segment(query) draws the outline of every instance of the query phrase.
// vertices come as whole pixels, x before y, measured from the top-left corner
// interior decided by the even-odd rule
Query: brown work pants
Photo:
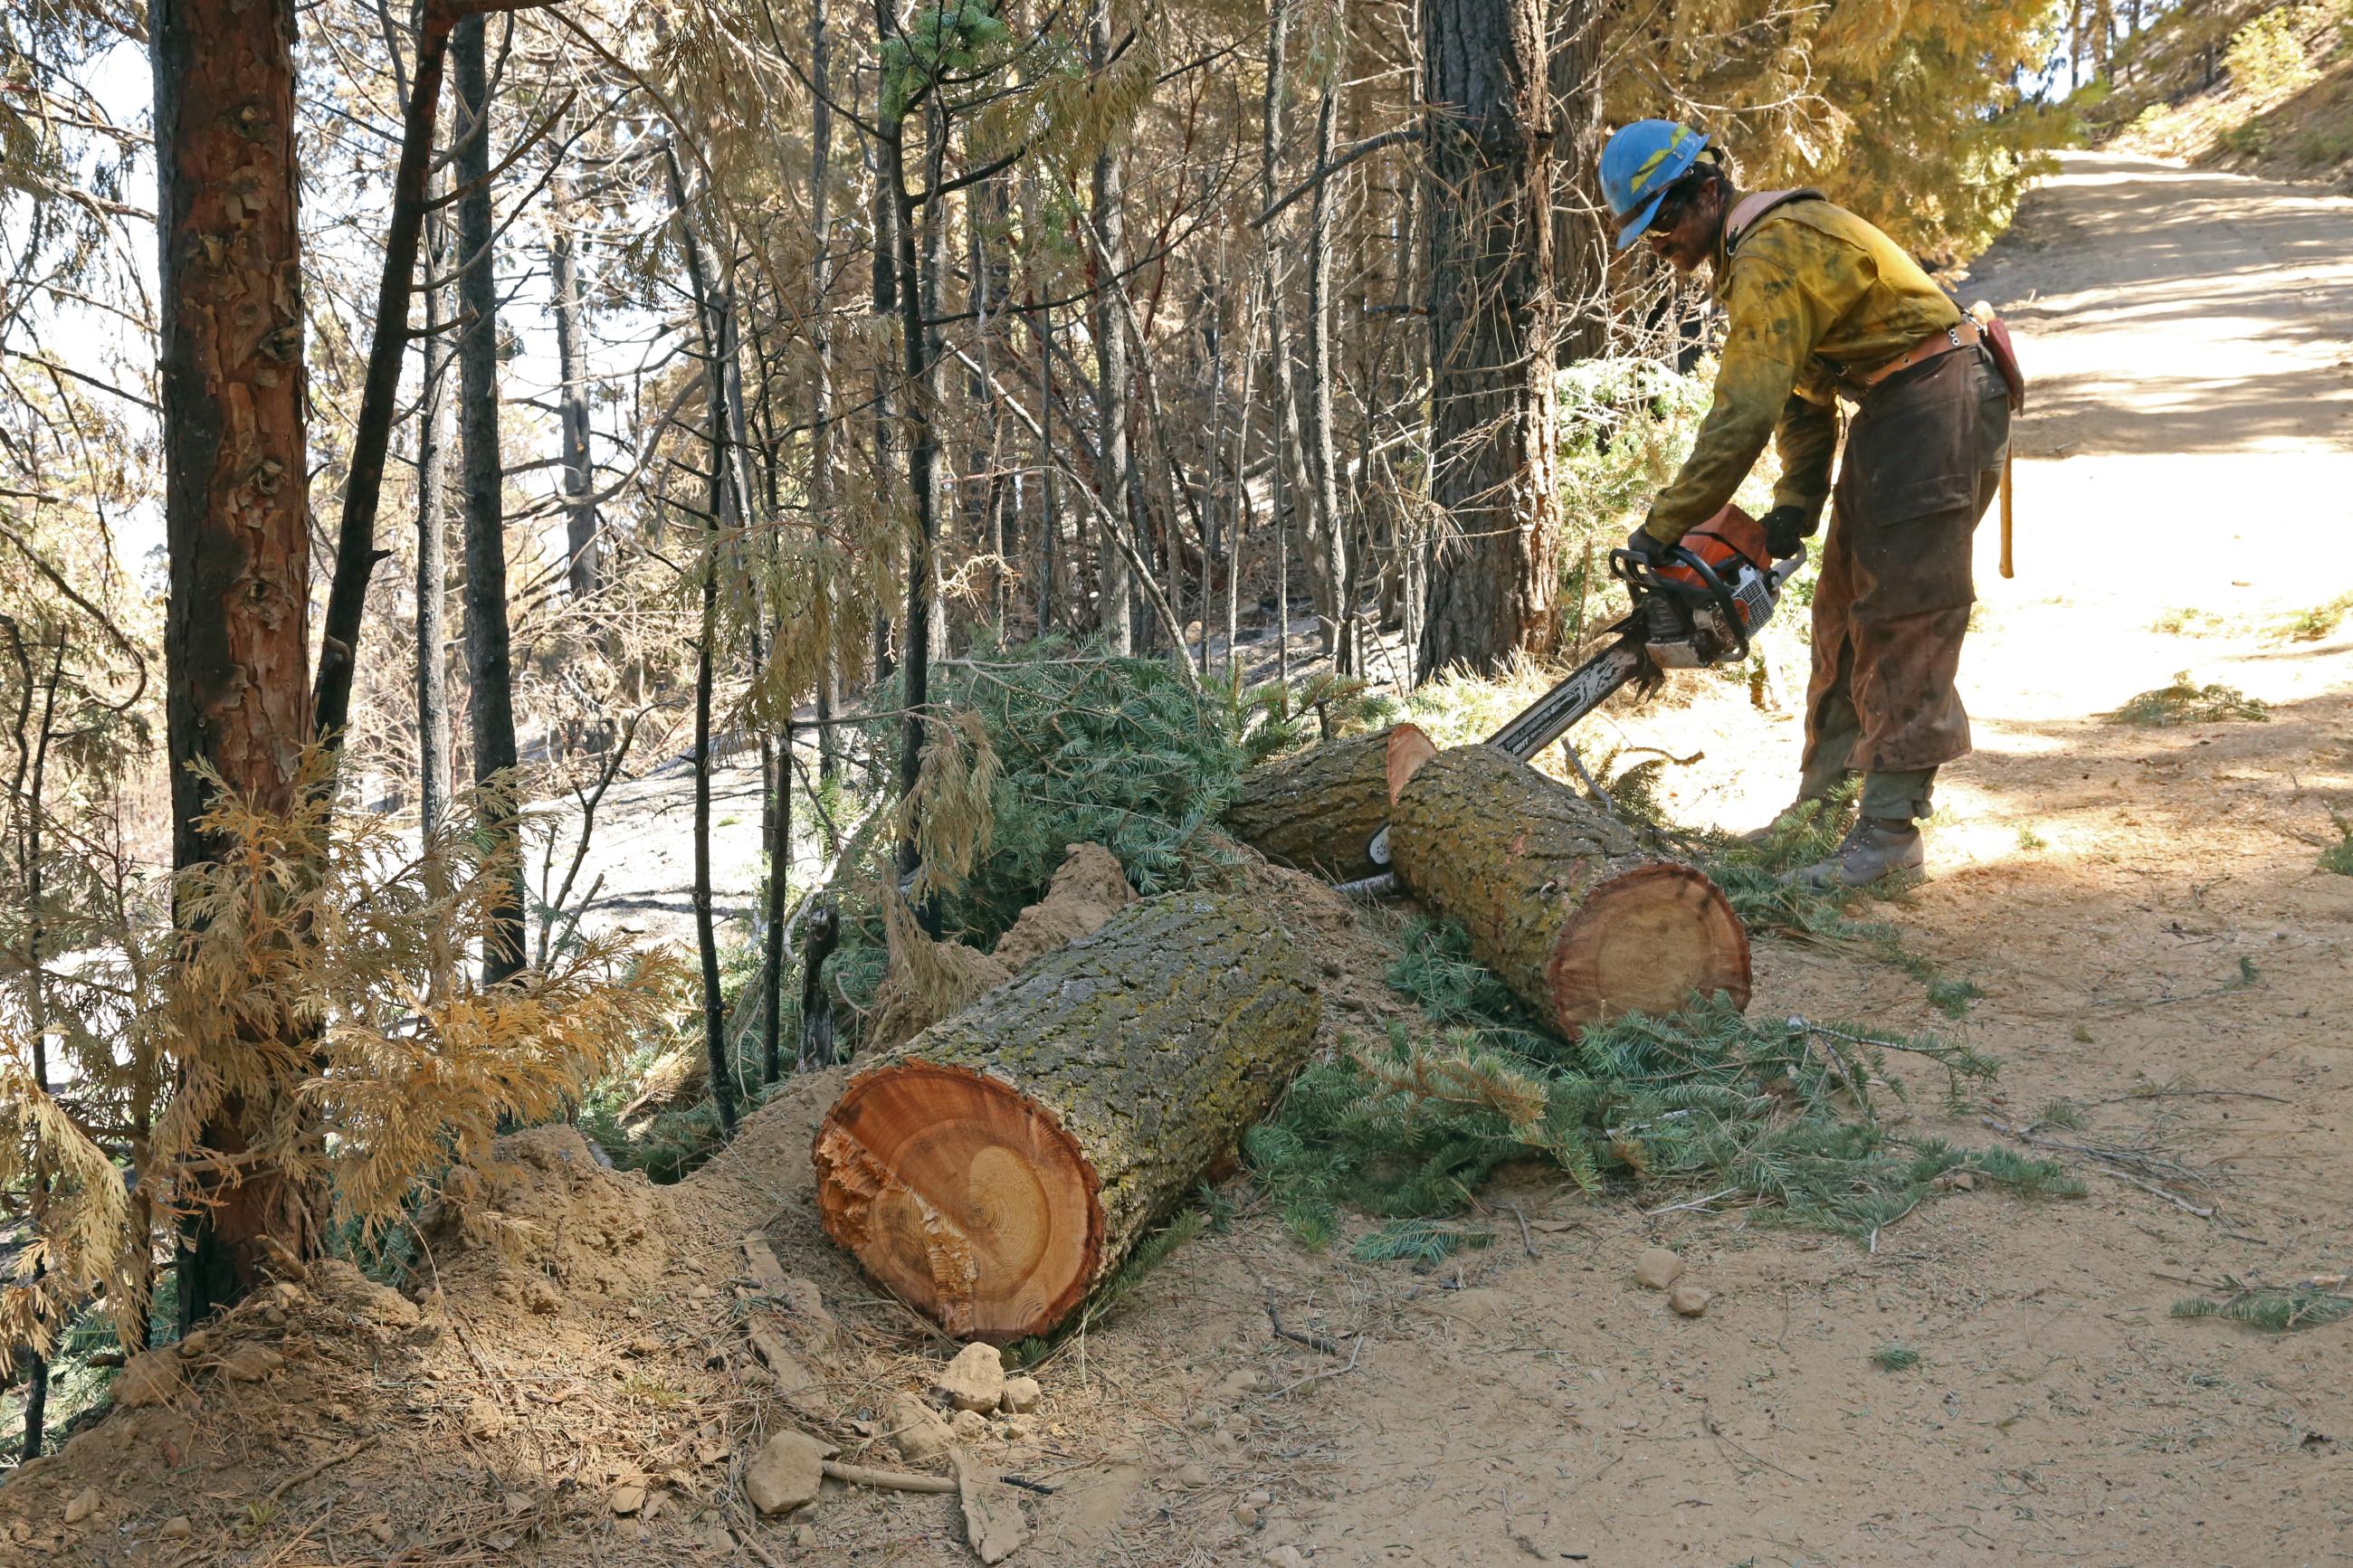
[[[1962,349],[1926,361],[1871,390],[1849,424],[1813,605],[1812,653],[1800,796],[1818,799],[1851,771],[1865,773],[1862,812],[1883,819],[1927,816],[1936,769],[1970,750],[1968,719],[1954,682],[1974,596],[1971,554],[1974,529],[1998,489],[2010,425],[2006,389],[1982,351]]]

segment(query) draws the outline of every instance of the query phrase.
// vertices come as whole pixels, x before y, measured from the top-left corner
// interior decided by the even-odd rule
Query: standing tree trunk
[[[593,500],[586,330],[576,255],[577,206],[569,176],[557,176],[551,184],[551,219],[548,252],[561,382],[558,396],[570,596],[577,603],[594,595],[600,576],[596,510]]]
[[[1106,515],[1122,520],[1129,540],[1143,539],[1130,423],[1128,347],[1114,291],[1124,291],[1127,258],[1124,214],[1124,169],[1120,149],[1106,142],[1093,158],[1092,220],[1096,229],[1095,292],[1091,324],[1097,357],[1095,396],[1098,427],[1097,490]],[[1134,651],[1130,563],[1106,521],[1097,563],[1101,585],[1100,626],[1113,654],[1127,655]],[[1110,0],[1092,0],[1088,16],[1089,64],[1097,72],[1109,67],[1114,41]]]
[[[1428,199],[1433,500],[1450,522],[1430,577],[1417,674],[1423,679],[1458,663],[1485,674],[1499,670],[1515,648],[1546,653],[1555,643],[1556,521],[1553,490],[1554,416],[1550,113],[1542,0],[1420,0],[1426,104],[1423,170]]]
[[[520,972],[524,961],[524,905],[518,807],[511,774],[518,764],[506,586],[499,410],[497,295],[485,19],[476,15],[459,22],[453,37],[454,74],[461,117],[457,163],[459,329],[456,348],[460,377],[460,435],[466,579],[464,616],[474,782],[490,791],[483,806],[496,852],[512,862],[507,885],[499,900],[483,952],[483,984],[495,984]]]
[[[425,289],[422,383],[417,416],[416,627],[416,679],[417,711],[420,825],[428,838],[448,816],[452,779],[451,745],[446,658],[448,461],[447,374],[451,354],[445,339],[444,290],[438,280],[447,258],[446,226],[437,216],[428,219]]]
[[[1607,348],[1609,234],[1598,185],[1598,163],[1604,138],[1601,67],[1607,19],[1601,0],[1556,0],[1549,70],[1553,111],[1555,299],[1559,313],[1556,361],[1562,364],[1601,355]]]
[[[727,1056],[721,974],[716,939],[712,844],[711,752],[717,635],[719,630],[718,587],[723,529],[731,512],[729,407],[722,354],[728,335],[712,275],[686,200],[682,175],[674,147],[664,149],[664,164],[695,315],[705,396],[704,458],[707,463],[703,547],[699,571],[700,610],[696,647],[692,770],[692,898],[702,982],[702,1007],[710,1090],[723,1130],[732,1136],[736,1120],[734,1084]]]
[[[1338,176],[1318,179],[1312,195],[1307,247],[1307,304],[1306,468],[1313,489],[1307,553],[1308,575],[1322,627],[1324,647],[1342,674],[1355,671],[1346,535],[1339,504],[1337,462],[1334,426],[1332,330],[1332,226]],[[1329,24],[1335,36],[1319,106],[1315,161],[1320,169],[1334,154],[1337,109],[1345,62],[1344,13],[1337,4]]]
[[[161,427],[165,446],[165,519],[170,573],[165,658],[174,866],[211,862],[222,847],[197,828],[213,792],[191,767],[201,763],[264,811],[286,814],[294,806],[300,759],[313,730],[308,668],[309,510],[291,0],[157,0],[148,14],[155,90]],[[233,1183],[209,1172],[188,1178],[180,1279],[183,1323],[202,1320],[260,1283],[269,1242],[307,1256],[318,1243],[315,1196],[280,1163],[245,1163]],[[249,1089],[220,1099],[198,1135],[208,1152],[235,1161],[304,1114],[294,1100],[299,1041],[249,1039],[229,1030],[200,1046]]]

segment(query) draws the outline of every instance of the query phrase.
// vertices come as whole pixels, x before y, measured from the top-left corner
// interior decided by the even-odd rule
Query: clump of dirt
[[[1068,845],[1064,862],[1054,874],[1045,897],[1023,911],[997,942],[992,954],[1012,973],[1038,958],[1094,931],[1136,898],[1117,858],[1101,845],[1086,843]]]
[[[456,1166],[445,1177],[440,1196],[420,1215],[419,1230],[442,1276],[486,1274],[494,1298],[548,1315],[565,1295],[634,1296],[660,1274],[668,1259],[659,1194],[642,1173],[616,1172],[600,1163],[577,1129],[561,1124],[532,1129],[501,1141],[498,1160],[482,1167]]]
[[[959,1011],[1038,958],[1093,931],[1136,898],[1116,858],[1099,844],[1071,844],[1043,898],[1022,911],[991,952],[928,938],[897,898],[885,900],[885,923],[891,966],[866,1028],[867,1049],[883,1051],[904,1044],[931,1025]]]

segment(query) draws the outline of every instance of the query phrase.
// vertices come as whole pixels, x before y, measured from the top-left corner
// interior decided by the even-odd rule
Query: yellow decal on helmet
[[[1647,183],[1662,163],[1673,154],[1692,134],[1686,128],[1677,124],[1672,131],[1667,144],[1652,153],[1638,169],[1630,184],[1630,190],[1637,195],[1641,195]]]

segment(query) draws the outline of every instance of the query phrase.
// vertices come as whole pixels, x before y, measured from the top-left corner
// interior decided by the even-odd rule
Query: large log
[[[1752,987],[1746,931],[1722,893],[1704,873],[1646,850],[1630,830],[1525,763],[1488,746],[1471,746],[1441,752],[1414,773],[1393,807],[1390,850],[1398,879],[1434,914],[1460,921],[1469,932],[1473,955],[1567,1036],[1614,1012],[1664,1013],[1720,991],[1745,1008]]]
[[[1261,766],[1245,774],[1221,819],[1228,831],[1276,863],[1344,882],[1370,877],[1383,870],[1365,854],[1373,837],[1386,822],[1399,788],[1437,750],[1421,729],[1408,723],[1319,747]]]
[[[1265,1111],[1308,1057],[1320,1018],[1320,1000],[1305,963],[1262,901],[1185,892],[1138,902],[854,1077],[818,1128],[815,1147],[819,1215],[827,1232],[882,1284],[957,1336],[1001,1343],[1055,1328]]]

